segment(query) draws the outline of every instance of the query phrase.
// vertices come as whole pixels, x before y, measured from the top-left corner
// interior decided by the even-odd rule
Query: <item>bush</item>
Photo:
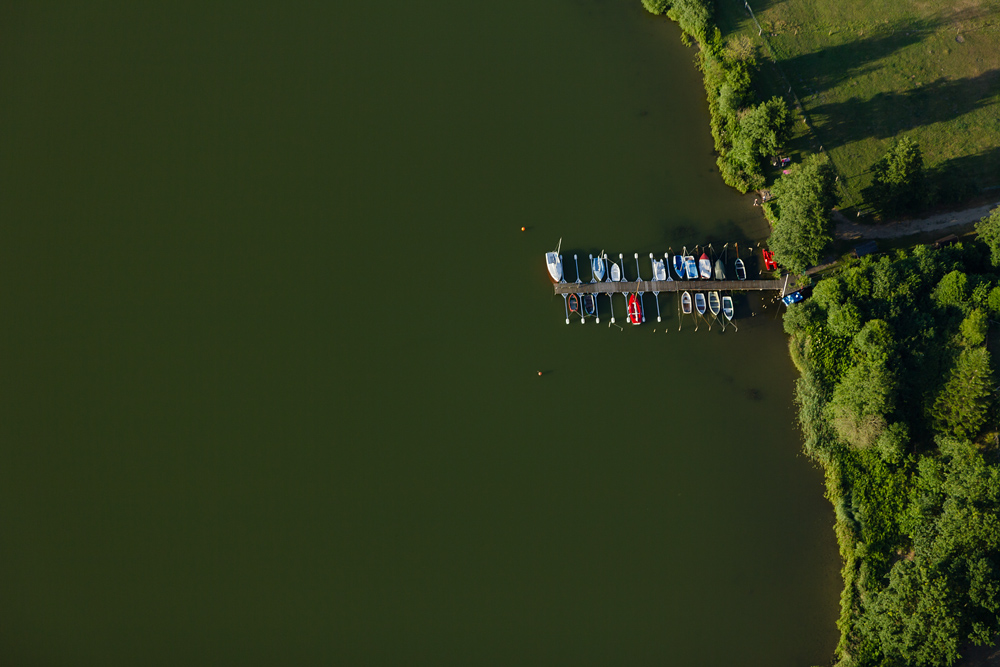
[[[669,0],[642,0],[642,3],[645,9],[651,13],[657,15],[661,15],[666,11],[670,4]]]

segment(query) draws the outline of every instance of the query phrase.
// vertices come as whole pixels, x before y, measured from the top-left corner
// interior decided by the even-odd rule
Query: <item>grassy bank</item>
[[[715,4],[716,21],[724,39],[746,38],[752,42],[764,63],[757,84],[765,94],[780,93],[799,100],[809,127],[802,125],[791,147],[800,151],[826,150],[840,175],[842,207],[865,209],[862,192],[871,182],[870,167],[897,138],[907,135],[920,145],[937,203],[958,203],[984,188],[1000,186],[1000,15],[995,4],[979,0],[958,3],[936,0],[921,3],[884,0],[843,0],[835,4],[796,0],[749,2],[756,15],[756,24],[740,0],[721,0]]]

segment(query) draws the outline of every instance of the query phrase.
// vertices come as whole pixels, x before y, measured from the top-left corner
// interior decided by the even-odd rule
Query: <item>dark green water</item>
[[[0,660],[6,665],[265,664],[811,665],[827,661],[834,646],[839,564],[820,476],[801,456],[791,397],[793,377],[779,323],[759,308],[726,333],[652,324],[624,331],[594,324],[566,326],[541,258],[563,236],[567,252],[664,252],[667,247],[764,233],[753,207],[722,185],[714,169],[700,80],[673,24],[645,16],[638,0],[472,3],[437,0],[431,5],[186,4],[169,10],[116,2],[55,9],[32,4],[0,10],[0,120],[3,130],[0,203]]]

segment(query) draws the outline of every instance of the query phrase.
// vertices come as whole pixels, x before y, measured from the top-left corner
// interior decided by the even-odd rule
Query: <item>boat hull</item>
[[[693,256],[686,256],[684,262],[686,278],[690,280],[697,280],[699,276],[697,265]]]
[[[727,320],[732,320],[734,315],[734,309],[733,304],[732,297],[728,296],[722,296],[722,309],[723,313]]]
[[[628,313],[629,321],[634,325],[641,324],[642,318],[642,311],[641,302],[637,294],[632,293],[629,297],[628,302]]]
[[[612,262],[610,270],[610,277],[613,282],[617,282],[621,280],[621,270],[617,263]]]
[[[703,254],[700,258],[698,263],[700,278],[703,279],[711,279],[712,270],[711,263],[707,255]]]
[[[568,296],[568,307],[570,313],[579,313],[580,307],[580,301],[578,296],[574,292]]]
[[[684,258],[678,255],[674,255],[672,259],[672,263],[675,274],[677,275],[679,279],[683,280],[685,276],[684,267]]]
[[[653,259],[652,263],[653,273],[653,281],[667,281],[667,275],[664,260]]]
[[[716,280],[725,280],[726,277],[723,263],[721,259],[717,259],[714,266],[714,272]]]
[[[708,304],[709,310],[714,316],[718,316],[720,312],[721,304],[718,292],[714,291],[709,293],[708,298]]]
[[[746,279],[746,271],[745,266],[742,259],[737,259],[735,263],[735,268],[737,279],[742,281]]]
[[[594,316],[596,311],[595,296],[591,294],[584,294],[582,298],[583,312],[588,316]]]
[[[706,311],[706,303],[704,294],[699,292],[695,294],[695,307],[697,311],[700,315],[704,315]]]
[[[592,273],[594,281],[599,282],[603,280],[605,273],[604,263],[602,258],[594,258],[592,261]]]
[[[556,252],[550,252],[545,254],[547,268],[551,279],[555,282],[563,282],[563,270],[561,257]]]
[[[692,301],[691,296],[689,292],[686,291],[681,294],[681,306],[683,314],[692,314]]]

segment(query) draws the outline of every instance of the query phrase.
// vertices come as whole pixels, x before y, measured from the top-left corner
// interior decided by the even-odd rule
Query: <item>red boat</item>
[[[764,250],[762,251],[765,270],[774,271],[778,268],[777,264],[773,261],[773,252],[768,250]]]
[[[576,293],[571,293],[568,298],[568,302],[569,312],[575,314],[579,312],[579,299]]]
[[[633,293],[629,296],[628,303],[628,314],[630,322],[634,325],[639,325],[642,320],[642,312],[641,301],[638,295]]]

